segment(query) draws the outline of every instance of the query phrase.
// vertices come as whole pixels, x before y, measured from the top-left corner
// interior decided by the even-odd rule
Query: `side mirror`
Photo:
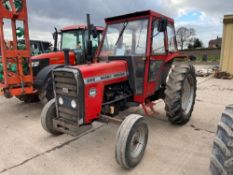
[[[163,18],[161,18],[158,25],[158,32],[165,32],[167,28],[168,23],[167,19]]]

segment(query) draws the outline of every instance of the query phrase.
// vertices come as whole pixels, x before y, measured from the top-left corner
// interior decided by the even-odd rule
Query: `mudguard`
[[[64,67],[64,65],[56,64],[55,65],[51,65],[47,66],[40,71],[37,75],[34,82],[34,85],[37,90],[41,90],[43,87],[45,83],[48,76],[50,76],[50,74],[54,69]]]

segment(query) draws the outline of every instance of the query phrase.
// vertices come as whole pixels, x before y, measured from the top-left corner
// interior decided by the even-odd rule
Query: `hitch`
[[[148,98],[145,103],[142,104],[142,109],[143,107],[144,113],[148,116],[159,115],[159,113],[155,111],[154,106],[157,104],[155,102],[151,102]]]

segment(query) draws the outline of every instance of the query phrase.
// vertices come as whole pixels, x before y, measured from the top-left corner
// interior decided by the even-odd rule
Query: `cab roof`
[[[145,10],[147,11],[137,11],[133,13],[126,14],[118,16],[110,17],[111,18],[106,18],[105,21],[107,23],[112,23],[120,21],[125,19],[132,18],[130,19],[150,16],[155,17],[162,17],[168,19],[168,21],[174,23],[174,20],[171,18],[166,16],[154,11],[150,10]]]
[[[67,26],[61,29],[61,31],[77,30],[80,30],[87,29],[87,25],[86,24],[83,24],[79,25],[73,25]],[[98,26],[96,26],[97,31],[101,31],[100,32],[104,30],[104,27]]]

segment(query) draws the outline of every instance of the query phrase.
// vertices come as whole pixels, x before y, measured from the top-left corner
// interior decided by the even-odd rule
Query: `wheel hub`
[[[141,128],[138,128],[136,132],[134,134],[131,140],[130,145],[130,155],[133,159],[134,158],[138,157],[141,152],[143,151],[143,147],[145,143],[145,133],[146,133],[144,128],[143,127],[139,127]]]

